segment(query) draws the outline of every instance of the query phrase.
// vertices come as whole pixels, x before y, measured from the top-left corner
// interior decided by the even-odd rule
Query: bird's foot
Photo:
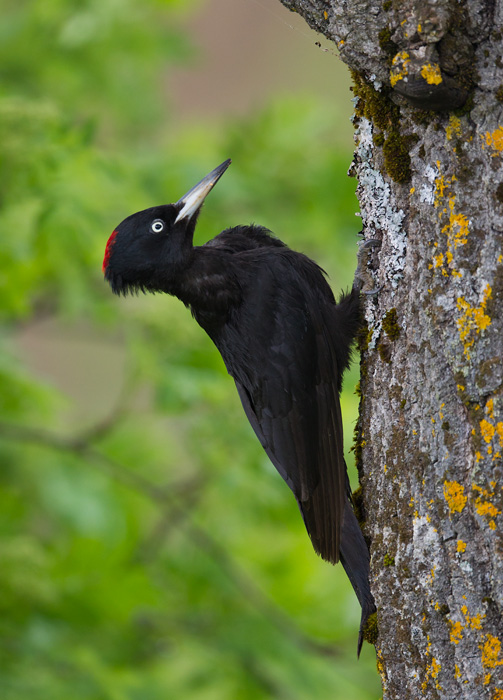
[[[353,289],[367,296],[375,295],[381,291],[382,286],[376,287],[374,279],[368,269],[368,264],[372,250],[381,246],[381,241],[377,239],[371,239],[359,242],[359,247],[357,257],[357,266],[354,277],[353,285]]]

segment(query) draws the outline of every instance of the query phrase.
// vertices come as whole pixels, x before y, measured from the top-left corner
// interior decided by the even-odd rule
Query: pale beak
[[[206,197],[231,163],[231,159],[228,159],[213,170],[196,185],[185,194],[176,204],[182,206],[174,223],[176,223],[183,219],[189,220],[199,209],[203,203]]]

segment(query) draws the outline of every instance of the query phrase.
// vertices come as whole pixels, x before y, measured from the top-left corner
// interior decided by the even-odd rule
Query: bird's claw
[[[378,287],[370,290],[360,290],[361,293],[367,296],[373,296],[378,294],[385,287],[382,285]]]
[[[382,243],[383,242],[379,239],[370,239],[366,240],[363,240],[358,243],[360,251],[362,248],[377,247],[381,247]]]
[[[358,262],[354,277],[353,285],[353,289],[367,296],[377,295],[381,290],[382,286],[376,288],[374,279],[367,268],[370,256],[370,252],[375,248],[381,246],[381,241],[377,239],[370,239],[358,243],[359,247],[357,257]]]

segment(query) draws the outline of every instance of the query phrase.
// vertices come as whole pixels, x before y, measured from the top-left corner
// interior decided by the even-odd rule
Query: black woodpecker
[[[253,225],[228,228],[202,246],[193,246],[194,229],[204,200],[232,161],[225,161],[175,203],[153,207],[128,216],[111,234],[106,246],[102,270],[114,293],[163,292],[180,298],[216,345],[235,384],[248,420],[273,464],[294,493],[315,551],[330,563],[342,562],[363,610],[357,652],[361,649],[363,627],[375,607],[369,584],[369,552],[352,507],[350,488],[343,450],[343,431],[339,398],[343,373],[349,364],[352,345],[361,322],[361,282],[357,274],[352,290],[336,302],[321,267],[304,255],[289,248],[263,227]]]

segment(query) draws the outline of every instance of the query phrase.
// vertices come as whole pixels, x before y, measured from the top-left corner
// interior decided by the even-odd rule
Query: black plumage
[[[117,295],[137,291],[160,291],[176,296],[190,308],[195,319],[213,340],[234,380],[246,414],[268,456],[295,495],[315,550],[325,559],[335,564],[340,558],[363,608],[358,650],[362,642],[362,630],[368,616],[375,608],[369,585],[369,553],[351,505],[351,494],[343,452],[343,432],[339,397],[343,373],[349,363],[352,343],[360,325],[360,294],[357,285],[337,303],[320,267],[303,254],[292,251],[262,226],[243,226],[227,229],[203,246],[193,246],[193,232],[204,199],[229,165],[226,160],[175,204],[154,207],[131,215],[118,226],[108,241],[103,265],[104,275]]]

